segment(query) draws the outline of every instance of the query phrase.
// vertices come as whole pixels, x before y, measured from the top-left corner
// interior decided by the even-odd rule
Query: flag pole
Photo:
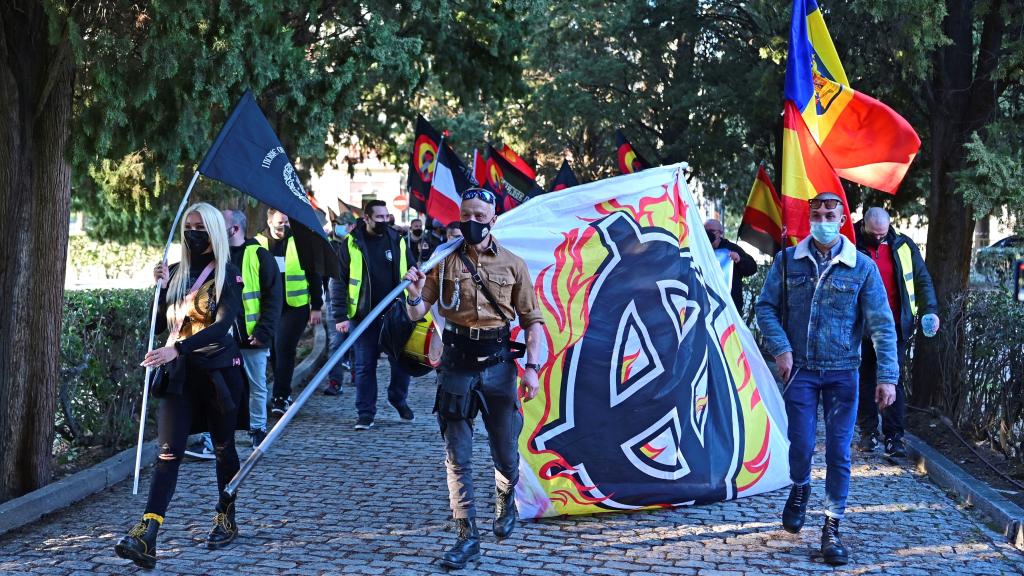
[[[348,335],[342,344],[330,357],[310,381],[284,414],[267,434],[259,446],[254,447],[253,451],[223,490],[229,497],[234,497],[242,483],[296,415],[306,402],[316,391],[320,384],[356,341],[375,319],[381,316],[387,307],[391,305],[411,283],[409,280],[403,280],[382,299]],[[423,265],[420,270],[425,273],[437,266],[442,260],[461,246],[463,238],[456,238],[451,241],[438,247],[432,256]]]
[[[152,368],[147,366],[145,370],[138,436],[134,472],[133,488],[132,495],[138,494],[140,472],[148,398],[149,383]],[[166,263],[168,254],[177,226],[200,174],[198,169],[194,174],[183,197],[173,220],[163,251],[161,263]],[[159,306],[159,297],[161,289],[158,283],[154,292],[148,336],[147,352],[153,349],[155,336],[154,332]]]

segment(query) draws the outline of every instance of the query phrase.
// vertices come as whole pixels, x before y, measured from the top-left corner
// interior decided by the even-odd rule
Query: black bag
[[[480,403],[479,390],[471,384],[475,381],[470,378],[449,378],[447,379],[439,379],[438,387],[435,400],[434,411],[442,421],[473,420],[479,411]]]

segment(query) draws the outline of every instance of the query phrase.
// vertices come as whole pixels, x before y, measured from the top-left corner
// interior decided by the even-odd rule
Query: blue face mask
[[[335,228],[335,234],[337,238],[344,238],[348,233],[347,227],[342,225],[336,225]]]
[[[822,244],[829,245],[838,237],[840,228],[840,222],[810,222],[811,234],[813,238]]]

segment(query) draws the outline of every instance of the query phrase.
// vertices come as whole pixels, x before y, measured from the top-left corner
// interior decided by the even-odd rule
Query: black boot
[[[848,563],[849,559],[849,555],[847,550],[840,539],[839,530],[839,519],[826,516],[826,520],[822,530],[821,541],[821,552],[824,560],[827,564],[834,565],[844,565]]]
[[[793,484],[788,498],[783,510],[782,516],[783,526],[786,531],[794,534],[799,532],[804,524],[806,515],[806,511],[811,490],[810,483],[802,485]]]
[[[511,535],[515,528],[518,515],[515,499],[515,490],[513,485],[504,490],[498,489],[496,492],[495,519],[493,525],[493,531],[498,540],[506,538]]]
[[[214,526],[208,536],[207,545],[208,549],[216,549],[225,547],[233,541],[238,533],[238,527],[235,520],[235,503],[233,499],[227,501],[222,499],[218,504],[216,508],[217,512],[214,518]]]
[[[130,560],[140,567],[146,569],[153,569],[156,564],[156,539],[160,524],[157,520],[151,518],[142,520],[131,529],[115,546],[115,552],[118,557]]]
[[[450,569],[463,569],[468,562],[478,559],[480,554],[479,535],[474,518],[459,518],[454,521],[459,533],[458,539],[454,545],[443,554],[441,565]]]

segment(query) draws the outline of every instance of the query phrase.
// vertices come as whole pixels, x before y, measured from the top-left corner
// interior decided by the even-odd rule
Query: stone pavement
[[[240,537],[230,549],[210,552],[203,547],[213,514],[216,488],[212,461],[183,463],[178,489],[159,539],[157,574],[279,574],[312,575],[348,573],[410,575],[442,573],[435,561],[442,548],[455,541],[449,525],[441,440],[429,409],[434,395],[433,376],[412,381],[411,404],[419,416],[414,423],[402,423],[381,394],[376,427],[369,432],[354,432],[354,391],[348,386],[339,399],[315,395],[243,486],[239,502]],[[778,515],[788,490],[726,503],[653,512],[619,513],[522,523],[514,536],[498,545],[490,532],[493,496],[486,441],[476,442],[477,482],[484,555],[474,569],[462,573],[545,575],[577,573],[613,575],[670,574],[725,575],[816,573],[930,575],[963,574],[1024,574],[1024,557],[906,465],[897,465],[881,456],[855,457],[849,510],[843,526],[844,540],[853,552],[853,563],[840,570],[827,567],[816,556],[822,514],[815,510],[801,535],[782,532]],[[0,574],[122,574],[139,572],[132,564],[113,556],[112,545],[140,517],[145,495],[131,496],[131,480],[0,539]],[[824,465],[817,458],[812,508],[822,506]]]

